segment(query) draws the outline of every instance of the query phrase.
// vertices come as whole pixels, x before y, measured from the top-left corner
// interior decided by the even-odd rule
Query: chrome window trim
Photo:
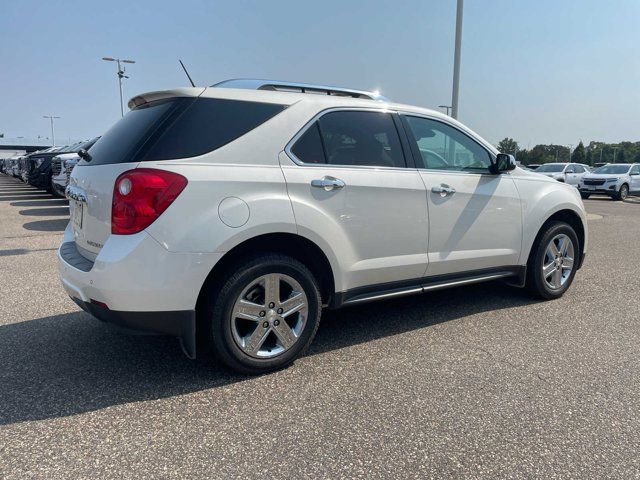
[[[318,120],[325,115],[337,111],[362,111],[394,114],[398,113],[396,109],[369,107],[348,107],[333,107],[322,110],[314,115],[292,138],[285,147],[284,151],[289,158],[297,165],[307,168],[334,168],[364,170],[399,171],[416,171],[416,169],[408,166],[402,167],[365,166],[351,165],[338,165],[325,163],[321,164],[306,163],[299,159],[291,150],[293,146],[302,135]],[[403,157],[407,166],[407,158],[403,149],[402,151]],[[397,132],[400,143],[401,141],[401,133]],[[397,128],[394,122],[394,128]]]

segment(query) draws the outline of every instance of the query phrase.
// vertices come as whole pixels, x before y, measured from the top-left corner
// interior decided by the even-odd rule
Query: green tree
[[[626,157],[625,150],[622,148],[620,148],[616,155],[616,163],[626,163]]]
[[[514,139],[506,137],[498,143],[497,147],[500,152],[515,155],[518,149],[518,143]]]
[[[583,143],[581,139],[578,145],[575,149],[572,155],[572,162],[579,163],[585,163],[586,156],[585,153],[585,148]]]
[[[589,148],[586,153],[585,163],[590,166],[593,166],[593,159],[592,150],[593,149]]]

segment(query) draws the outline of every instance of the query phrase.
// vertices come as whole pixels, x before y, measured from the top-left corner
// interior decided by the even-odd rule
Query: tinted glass
[[[544,164],[539,167],[536,171],[539,172],[543,172],[554,173],[563,172],[565,165],[563,164]]]
[[[577,168],[572,165],[568,165],[570,166],[567,166],[564,172],[567,173],[575,173]]]
[[[640,166],[636,165],[634,166],[633,166],[630,172],[630,174],[640,174]]]
[[[282,111],[285,105],[221,99],[200,98],[195,101],[170,124],[151,148],[142,156],[141,160],[161,160],[192,157],[204,154],[219,148],[247,133]]]
[[[318,122],[320,132],[328,164],[352,166],[405,167],[405,163],[400,141],[393,119],[390,114],[379,112],[351,111],[339,111],[329,113],[321,117]]]
[[[580,165],[574,165],[574,173],[584,173],[585,171],[584,167],[583,167]]]
[[[303,162],[308,163],[325,163],[325,159],[321,140],[318,127],[316,122],[313,123],[297,141],[293,146],[291,150],[296,157]]]
[[[630,167],[630,165],[620,164],[618,165],[606,165],[596,169],[591,173],[600,174],[623,174],[627,173]]]
[[[460,171],[487,171],[491,163],[491,159],[488,151],[462,132],[450,126],[435,120],[419,117],[405,116],[406,122],[413,137],[414,147],[418,153],[416,160],[417,168]]]
[[[119,121],[110,128],[91,148],[92,161],[87,165],[95,165],[133,162],[135,153],[158,125],[177,107],[181,99],[172,99],[148,103],[130,111]]]
[[[95,143],[91,148],[91,165],[186,158],[201,155],[216,149],[240,137],[283,110],[285,105],[219,99],[199,98],[174,98],[149,103],[136,108],[129,112]]]

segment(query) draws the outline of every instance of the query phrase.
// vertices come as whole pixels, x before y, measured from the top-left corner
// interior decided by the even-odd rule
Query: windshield
[[[542,165],[536,169],[536,172],[561,172],[564,170],[565,166],[564,164],[544,164],[546,165]]]
[[[599,174],[623,174],[627,173],[631,165],[625,164],[618,165],[606,165],[598,168],[592,171],[592,173]]]

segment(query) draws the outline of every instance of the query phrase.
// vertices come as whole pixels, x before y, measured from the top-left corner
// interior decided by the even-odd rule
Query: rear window
[[[91,148],[92,161],[88,165],[97,165],[144,161],[153,161],[194,157],[215,150],[249,132],[285,109],[285,105],[221,99],[199,98],[172,98],[148,103],[134,109],[128,113],[99,139]]]

